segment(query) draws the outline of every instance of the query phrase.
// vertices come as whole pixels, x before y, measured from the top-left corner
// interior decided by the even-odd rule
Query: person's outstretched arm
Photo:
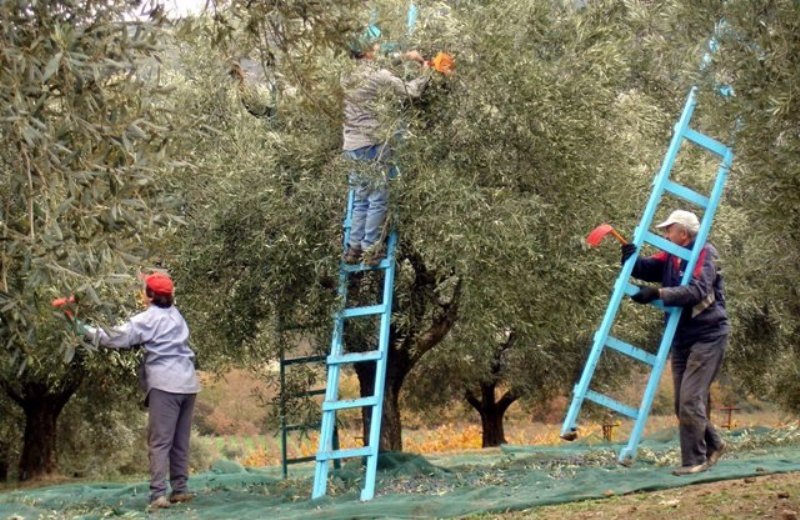
[[[381,84],[389,86],[394,94],[412,98],[420,98],[430,79],[428,75],[424,74],[414,80],[408,81],[404,81],[385,69],[381,69],[378,73],[379,80]]]
[[[120,349],[129,348],[141,344],[143,340],[139,327],[136,326],[133,321],[129,321],[121,325],[113,328],[108,332],[98,327],[84,325],[85,335],[92,343],[109,348]]]

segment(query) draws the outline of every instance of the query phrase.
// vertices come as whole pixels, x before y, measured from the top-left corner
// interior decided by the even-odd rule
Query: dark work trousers
[[[196,394],[178,394],[152,389],[149,393],[149,423],[148,427],[149,461],[151,478],[150,487],[150,500],[167,493],[166,483],[167,471],[169,471],[170,482],[173,493],[186,492],[189,467],[189,451],[192,417]]]
[[[728,339],[726,334],[710,342],[700,342],[671,349],[676,414],[679,420],[680,447],[683,466],[693,466],[705,463],[707,455],[719,449],[723,442],[710,420],[710,386],[719,373]]]

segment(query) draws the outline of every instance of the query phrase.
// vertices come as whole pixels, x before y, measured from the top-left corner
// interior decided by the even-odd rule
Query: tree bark
[[[8,475],[10,448],[9,444],[5,439],[0,439],[0,482],[4,482],[8,480]]]
[[[66,401],[62,402],[51,395],[43,392],[37,397],[26,399],[23,408],[25,415],[24,443],[19,465],[19,477],[21,481],[54,473],[57,468],[56,448],[57,444],[57,419]]]
[[[12,386],[8,381],[0,381],[0,385],[14,402],[21,407],[25,416],[25,426],[22,451],[19,462],[19,480],[23,481],[54,473],[57,469],[57,420],[64,407],[77,390],[84,376],[84,371],[80,362],[74,363],[55,389],[46,383],[35,381],[23,381]]]
[[[507,442],[504,433],[503,413],[498,413],[495,409],[491,409],[481,414],[482,430],[482,447],[490,447],[499,446]]]
[[[399,402],[400,393],[406,377],[423,356],[441,342],[449,332],[457,319],[462,287],[461,279],[458,279],[451,298],[445,302],[434,296],[437,285],[444,279],[452,277],[454,273],[448,273],[442,278],[438,278],[427,269],[421,257],[414,252],[404,257],[412,264],[415,275],[412,291],[414,303],[405,309],[397,309],[397,313],[408,313],[410,325],[400,336],[394,326],[390,326],[389,349],[385,382],[380,443],[380,451],[402,451],[402,425]],[[375,380],[375,363],[357,363],[354,368],[358,377],[361,397],[374,396]],[[362,409],[364,445],[368,444],[372,407]]]
[[[403,382],[413,366],[407,352],[390,349],[384,392],[383,410],[381,420],[380,451],[402,451],[402,427],[399,403],[399,397]],[[354,366],[358,377],[361,397],[374,396],[375,368],[375,363],[361,363]],[[368,444],[370,427],[372,415],[372,407],[362,409],[362,433],[364,441],[364,446]]]
[[[481,417],[482,427],[482,447],[493,447],[506,443],[506,439],[504,433],[504,415],[510,405],[519,398],[512,392],[507,392],[502,396],[500,400],[495,401],[495,392],[497,384],[494,382],[480,383],[481,393],[481,397],[479,400],[472,391],[467,390],[465,397],[469,404],[478,411]]]

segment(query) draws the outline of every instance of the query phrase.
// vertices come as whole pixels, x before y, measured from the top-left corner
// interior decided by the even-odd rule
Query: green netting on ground
[[[233,462],[220,461],[208,472],[191,476],[190,484],[198,496],[193,502],[158,512],[156,516],[164,518],[241,519],[284,518],[416,518],[451,517],[484,512],[498,512],[640,491],[664,489],[697,483],[800,470],[800,431],[797,427],[777,430],[742,430],[726,435],[732,449],[718,465],[707,472],[688,477],[676,477],[670,474],[678,459],[675,432],[663,432],[642,442],[635,466],[628,468],[617,465],[615,456],[621,445],[577,443],[554,447],[512,446],[453,456],[424,457],[407,454],[388,454],[382,457],[376,496],[372,502],[362,503],[358,499],[363,472],[358,461],[354,461],[333,474],[329,488],[330,497],[315,502],[309,501],[312,465],[291,469],[293,478],[284,481],[279,478],[279,468],[245,469]],[[131,484],[93,483],[73,484],[0,493],[0,518],[105,518],[115,516],[146,518],[147,483]]]

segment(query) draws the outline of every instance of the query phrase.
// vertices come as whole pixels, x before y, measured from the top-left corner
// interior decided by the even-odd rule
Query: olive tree
[[[154,260],[152,245],[171,233],[179,221],[177,202],[170,194],[172,165],[165,155],[174,126],[158,74],[163,20],[159,8],[140,18],[129,16],[141,2],[119,0],[78,4],[72,2],[15,0],[0,4],[0,106],[3,116],[0,122],[0,280],[0,343],[4,352],[0,370],[0,387],[24,414],[24,443],[18,466],[21,480],[56,471],[56,424],[63,407],[84,383],[107,391],[107,395],[126,396],[131,386],[120,385],[120,375],[132,371],[133,358],[79,348],[80,341],[63,313],[51,307],[53,298],[74,294],[79,303],[71,312],[107,325],[121,310],[133,308],[132,275]]]

